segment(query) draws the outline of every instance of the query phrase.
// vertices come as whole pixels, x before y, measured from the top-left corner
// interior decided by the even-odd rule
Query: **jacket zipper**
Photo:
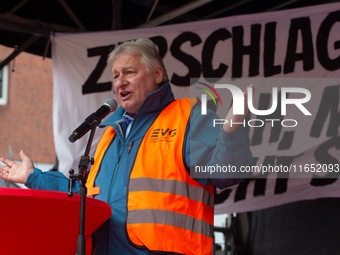
[[[122,147],[122,148],[118,157],[117,162],[115,167],[113,176],[111,180],[109,191],[108,198],[108,203],[110,206],[111,199],[111,195],[113,184],[117,170],[121,157],[122,154],[125,147],[125,144],[127,139],[124,139],[124,141]],[[129,153],[132,145],[131,146],[131,142],[128,150],[128,154]],[[121,131],[123,135],[124,136],[123,132],[121,130],[120,128],[120,132]],[[132,124],[131,128],[132,130],[133,122]],[[132,143],[133,145],[133,142]]]
[[[114,171],[113,176],[111,180],[108,197],[108,204],[110,205],[111,200],[111,196],[113,185],[114,180],[116,175],[117,170],[121,157],[122,154],[125,147],[125,144],[128,137],[126,137],[122,146],[122,148],[117,160],[117,162]],[[108,233],[107,237],[107,241],[106,254],[109,255],[109,251],[110,229],[110,225],[107,232]],[[134,142],[133,140],[129,145],[128,152],[129,155],[132,146]],[[131,132],[134,123],[133,122],[130,131]]]

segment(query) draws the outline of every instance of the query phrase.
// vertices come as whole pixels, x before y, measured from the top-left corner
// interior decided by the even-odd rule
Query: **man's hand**
[[[248,107],[247,100],[248,88],[252,88],[252,92],[254,95],[254,86],[252,83],[251,85],[247,87],[245,91],[243,91],[244,99],[244,114],[242,115],[234,115],[233,112],[233,105],[230,109],[225,119],[227,120],[227,123],[223,125],[223,129],[228,132],[233,132],[239,128],[242,124],[233,124],[236,123],[242,123],[246,117],[248,113],[249,109]],[[233,123],[231,127],[231,122]]]
[[[6,166],[0,165],[0,177],[5,180],[17,183],[22,183],[23,185],[26,181],[30,173],[32,173],[34,169],[34,165],[31,159],[25,154],[23,150],[21,150],[19,154],[22,161],[20,164],[18,164],[8,159],[2,157],[0,160],[8,166]]]

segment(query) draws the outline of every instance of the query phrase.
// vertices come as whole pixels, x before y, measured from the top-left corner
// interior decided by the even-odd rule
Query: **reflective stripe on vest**
[[[146,246],[149,250],[158,251],[173,252],[183,254],[211,254],[213,241],[213,225],[214,207],[213,198],[214,190],[213,186],[204,186],[190,177],[185,167],[183,160],[184,141],[186,140],[186,130],[189,119],[191,106],[193,105],[193,100],[185,99],[174,101],[162,111],[145,135],[139,148],[131,174],[128,187],[128,204],[127,231],[130,239],[136,246]]]

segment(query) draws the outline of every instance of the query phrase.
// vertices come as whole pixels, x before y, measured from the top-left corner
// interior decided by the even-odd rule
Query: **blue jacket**
[[[96,255],[109,254],[137,254],[141,255],[154,254],[148,250],[134,247],[127,238],[126,231],[127,187],[131,169],[140,144],[151,124],[165,107],[175,99],[169,83],[165,83],[159,90],[148,95],[136,114],[128,137],[125,139],[126,124],[122,118],[125,110],[121,107],[109,118],[101,124],[102,127],[111,126],[116,130],[116,138],[107,151],[102,161],[102,165],[95,181],[96,185],[100,186],[100,194],[95,197],[106,202],[112,207],[112,217],[100,227],[93,235]],[[252,157],[249,147],[250,143],[245,128],[240,128],[232,133],[228,133],[219,127],[212,128],[213,119],[218,117],[213,113],[201,116],[200,107],[193,108],[188,136],[186,144],[185,162],[193,171],[196,166],[215,165],[224,166],[233,165],[238,168],[243,165],[251,165]],[[29,188],[68,192],[68,180],[61,172],[45,172],[36,169],[29,176],[25,185]],[[217,178],[207,172],[203,179],[196,179],[204,185],[214,185],[220,188],[229,187],[241,181],[245,176],[241,174],[239,176],[229,172]],[[74,181],[73,186],[75,193],[79,192],[79,184]]]

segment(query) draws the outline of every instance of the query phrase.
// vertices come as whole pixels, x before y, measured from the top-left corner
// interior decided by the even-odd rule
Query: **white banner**
[[[252,143],[251,147],[256,165],[265,165],[287,164],[291,158],[297,168],[301,165],[322,164],[339,164],[339,114],[339,83],[337,79],[340,75],[340,3],[330,4],[305,8],[249,15],[244,15],[205,21],[151,28],[79,34],[55,34],[52,39],[52,54],[54,78],[54,132],[56,151],[60,161],[59,168],[67,177],[69,168],[77,169],[80,157],[85,151],[88,135],[72,144],[68,140],[74,129],[80,125],[89,114],[97,110],[107,98],[114,98],[111,66],[106,64],[107,54],[120,42],[141,37],[148,37],[155,42],[164,61],[176,99],[189,97],[190,78],[199,77],[201,81],[211,85],[219,83],[225,78],[247,78],[255,84],[254,107],[260,109],[259,107],[270,107],[271,89],[255,83],[258,78],[284,79],[293,78],[309,78],[307,82],[299,82],[298,87],[308,89],[311,93],[311,99],[305,106],[312,114],[311,118],[302,121],[298,119],[301,112],[296,108],[287,108],[287,112],[296,111],[295,119],[300,123],[295,127],[278,129],[270,127],[267,122],[263,127],[249,127],[249,135]],[[323,180],[315,181],[310,171],[310,178],[296,179],[285,176],[249,180],[238,186],[218,193],[216,213],[249,211],[295,201],[323,197],[340,196],[338,174]],[[97,129],[93,149],[97,143],[102,131]],[[251,119],[258,119],[254,114]],[[248,84],[239,87],[244,89]]]

